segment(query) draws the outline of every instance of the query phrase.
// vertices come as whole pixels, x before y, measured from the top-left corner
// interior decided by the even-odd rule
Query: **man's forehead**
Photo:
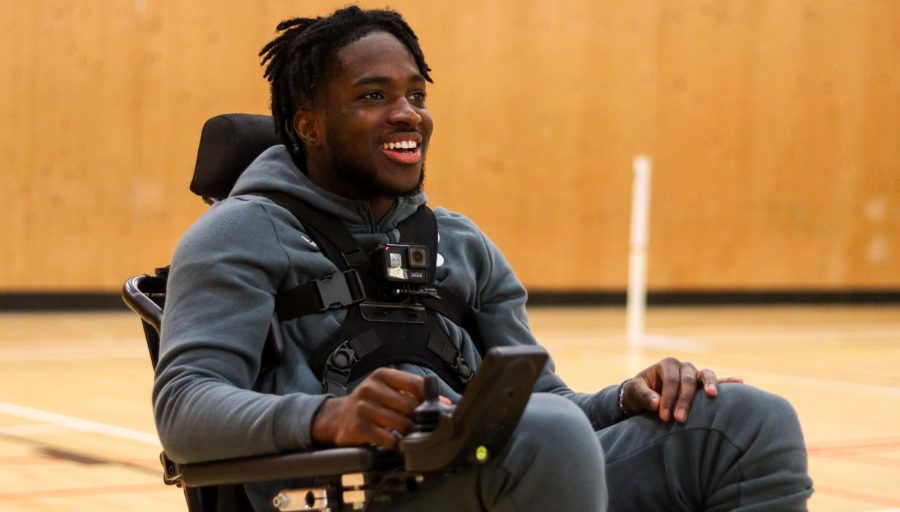
[[[402,77],[411,81],[425,81],[410,50],[399,40],[394,36],[386,32],[379,31],[370,33],[355,41],[348,44],[336,52],[336,75],[341,75],[355,85],[379,82]]]
[[[371,74],[366,74],[355,80],[350,84],[354,86],[375,85],[391,83],[396,78],[384,75],[380,75],[375,72]],[[425,84],[426,80],[420,73],[416,72],[407,76],[406,82]]]

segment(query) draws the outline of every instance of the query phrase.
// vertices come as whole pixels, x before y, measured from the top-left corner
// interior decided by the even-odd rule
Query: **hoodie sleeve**
[[[469,263],[475,267],[473,276],[477,286],[473,302],[477,313],[479,330],[486,347],[509,345],[530,345],[537,344],[528,324],[526,308],[527,292],[500,250],[470,220],[464,219],[470,224],[469,229],[479,234],[481,247],[475,253],[484,255],[479,258],[471,258]],[[595,429],[603,428],[623,419],[618,407],[617,386],[610,386],[595,394],[578,393],[570,389],[556,373],[552,358],[545,367],[535,386],[535,391],[553,393],[569,398],[585,412]]]
[[[251,390],[259,372],[261,356],[274,306],[274,295],[287,269],[288,259],[278,240],[270,219],[259,203],[233,199],[216,205],[200,218],[179,243],[172,261],[161,335],[161,350],[153,391],[154,411],[161,442],[168,455],[178,462],[194,462],[303,449],[311,447],[310,430],[312,417],[324,399],[324,395],[289,394],[284,396],[257,393]]]

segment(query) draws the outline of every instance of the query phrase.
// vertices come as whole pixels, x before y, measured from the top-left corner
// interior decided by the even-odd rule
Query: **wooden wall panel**
[[[405,0],[392,3],[418,31],[436,82],[428,100],[437,125],[428,163],[427,191],[432,202],[470,214],[504,250],[522,278],[533,289],[609,289],[625,287],[632,157],[643,152],[654,158],[649,283],[654,289],[900,288],[900,12],[900,3],[892,0],[713,1],[709,0],[598,2],[592,0],[455,2]],[[201,123],[211,115],[231,111],[266,112],[269,96],[256,55],[281,18],[326,13],[346,2],[225,1],[197,3],[168,0],[41,1],[0,3],[0,291],[115,290],[124,278],[166,262],[182,232],[205,207],[187,189]]]
[[[0,225],[3,241],[0,245],[0,277],[0,286],[10,282],[12,276],[25,276],[25,252],[22,246],[27,230],[25,209],[27,202],[23,200],[26,184],[25,170],[27,166],[24,149],[30,136],[30,122],[26,117],[28,84],[24,70],[27,60],[23,57],[33,53],[33,38],[26,37],[33,22],[30,12],[16,14],[17,7],[10,2],[0,3],[0,103],[0,173]],[[17,245],[21,245],[15,250],[11,250]]]

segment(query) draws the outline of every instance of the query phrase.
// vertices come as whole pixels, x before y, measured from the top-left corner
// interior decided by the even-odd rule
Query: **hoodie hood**
[[[330,192],[313,183],[296,165],[284,145],[276,145],[269,148],[259,155],[239,177],[230,193],[230,197],[268,192],[283,192],[295,197],[314,207],[340,219],[352,233],[369,232],[385,232],[396,228],[397,224],[414,213],[426,200],[424,193],[420,192],[412,195],[399,197],[392,208],[376,223],[367,201],[346,199]]]

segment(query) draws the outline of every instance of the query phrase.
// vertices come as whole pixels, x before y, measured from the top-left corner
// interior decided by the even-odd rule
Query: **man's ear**
[[[295,114],[293,120],[293,128],[300,139],[306,147],[316,147],[323,144],[322,134],[324,133],[322,120],[320,115],[312,110],[298,109]]]

